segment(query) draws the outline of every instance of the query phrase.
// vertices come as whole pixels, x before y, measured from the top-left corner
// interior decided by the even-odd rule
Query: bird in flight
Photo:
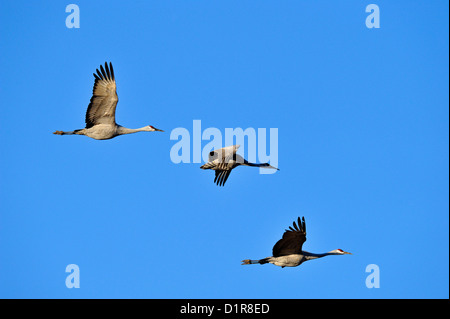
[[[302,250],[302,246],[306,239],[306,226],[304,216],[301,221],[299,216],[297,222],[297,224],[293,221],[293,227],[290,226],[284,233],[282,238],[274,245],[272,253],[273,256],[257,260],[246,259],[242,261],[242,265],[257,264],[263,264],[270,263],[283,268],[286,267],[296,267],[306,261],[332,255],[337,255],[352,254],[339,249],[333,250],[326,253],[318,254],[307,252]]]
[[[274,167],[267,163],[257,164],[251,163],[246,160],[241,156],[236,153],[240,145],[234,145],[215,150],[210,152],[208,162],[200,167],[202,169],[210,169],[215,171],[215,177],[214,182],[219,186],[224,186],[230,174],[233,169],[240,165],[247,166],[269,168],[279,170],[278,168]]]
[[[116,108],[118,101],[118,96],[116,90],[116,83],[113,68],[111,63],[108,65],[105,61],[105,69],[101,64],[99,69],[96,70],[97,74],[93,74],[95,78],[92,97],[88,106],[85,118],[86,128],[67,132],[61,131],[55,131],[54,134],[59,135],[84,135],[99,140],[104,140],[113,138],[120,135],[141,132],[163,131],[150,125],[141,128],[133,129],[126,128],[120,125],[116,124],[115,117]]]

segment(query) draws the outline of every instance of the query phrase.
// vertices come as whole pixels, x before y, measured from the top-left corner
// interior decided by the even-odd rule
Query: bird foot
[[[55,131],[53,134],[59,135],[63,135],[64,134],[63,131]]]

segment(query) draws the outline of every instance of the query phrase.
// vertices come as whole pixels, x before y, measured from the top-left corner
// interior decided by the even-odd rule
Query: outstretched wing
[[[108,65],[105,61],[105,69],[101,64],[99,69],[96,70],[97,74],[94,73],[95,81],[93,89],[93,94],[90,100],[90,103],[87,110],[85,119],[86,125],[86,129],[98,124],[108,124],[115,125],[115,112],[118,101],[118,98],[116,90],[116,85],[113,68],[111,63]]]
[[[274,245],[273,250],[273,256],[276,257],[288,255],[293,254],[302,254],[302,246],[306,239],[306,229],[305,220],[303,216],[301,221],[299,216],[298,218],[297,223],[293,222],[293,229],[291,226],[287,229],[285,231],[282,238]]]
[[[241,145],[234,145],[211,151],[209,154],[209,162],[205,164],[200,167],[202,169],[210,169],[215,170],[215,177],[214,182],[219,186],[223,186],[227,180],[232,170],[236,165],[235,165],[237,157],[241,157],[235,153]]]
[[[215,176],[214,183],[215,183],[219,186],[224,186],[224,185],[228,178],[231,172],[231,170],[215,170]]]

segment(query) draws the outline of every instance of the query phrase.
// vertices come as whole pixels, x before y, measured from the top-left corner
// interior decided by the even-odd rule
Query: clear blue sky
[[[366,28],[365,1],[83,1],[75,1],[80,9],[80,29],[66,29],[66,1],[0,1],[0,150],[0,298],[449,298],[449,89],[448,1],[379,1],[381,29]],[[256,168],[237,168],[222,189],[213,184],[213,172],[198,169],[201,164],[174,164],[170,159],[170,132],[179,126],[192,130],[193,120],[202,120],[202,128],[279,128],[279,173],[261,176]],[[117,122],[127,127],[156,126],[166,133],[140,133],[99,142],[82,136],[53,136],[52,131],[84,128],[84,115],[91,96],[94,70],[104,61],[113,61],[119,93]],[[267,265],[240,266],[241,259],[270,257],[272,246],[297,216],[306,217],[308,234],[304,249],[316,253],[339,248],[352,252],[352,256],[325,257],[291,269]],[[80,288],[67,289],[65,285],[67,264],[80,266]],[[380,271],[380,288],[368,289],[365,284],[368,264],[378,264]]]

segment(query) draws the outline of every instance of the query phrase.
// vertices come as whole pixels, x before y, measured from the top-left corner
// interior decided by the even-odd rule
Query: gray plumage
[[[89,103],[85,117],[85,128],[72,131],[55,131],[54,134],[59,135],[84,135],[99,140],[110,139],[120,135],[145,131],[149,132],[158,131],[164,132],[150,125],[136,129],[131,129],[118,125],[115,120],[115,113],[118,101],[114,71],[111,63],[108,65],[105,61],[105,68],[101,64],[99,69],[96,70],[97,74],[93,74],[95,78],[92,96]]]
[[[215,171],[215,177],[214,182],[219,186],[224,186],[232,170],[240,165],[247,166],[269,168],[279,170],[278,168],[274,167],[267,163],[257,164],[249,162],[241,156],[236,153],[240,145],[234,145],[215,150],[210,152],[208,162],[200,167],[202,169],[210,169]]]
[[[286,267],[296,267],[306,261],[332,255],[337,255],[352,254],[341,249],[332,250],[326,253],[320,254],[311,253],[303,250],[302,247],[306,239],[306,226],[304,217],[298,217],[297,222],[293,221],[293,226],[286,229],[282,237],[274,246],[272,250],[272,256],[257,260],[246,259],[242,261],[242,265],[271,263],[277,266]]]

